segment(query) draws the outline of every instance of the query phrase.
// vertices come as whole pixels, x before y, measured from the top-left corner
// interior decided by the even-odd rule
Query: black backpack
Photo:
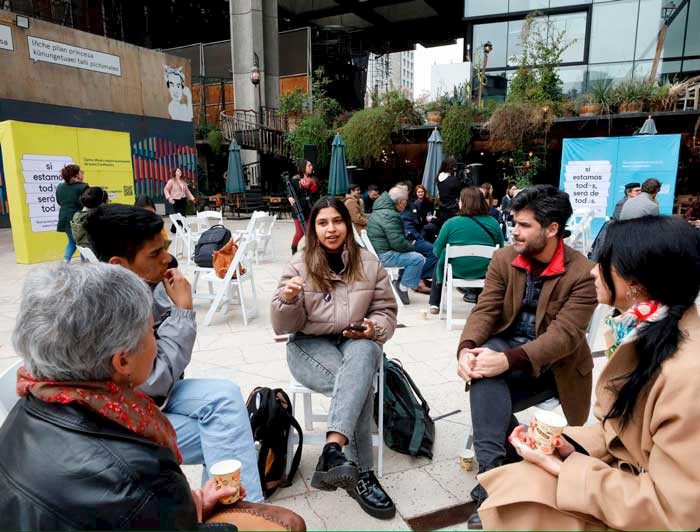
[[[280,388],[274,389],[263,387],[256,387],[249,396],[246,403],[254,439],[259,450],[258,459],[258,469],[264,495],[267,499],[277,488],[290,486],[300,463],[303,443],[303,433],[297,421],[293,416],[291,402],[286,392]],[[285,470],[287,458],[287,446],[289,433],[292,426],[296,431],[299,438],[298,446],[293,458],[289,474],[285,476]]]
[[[424,456],[432,459],[433,455],[432,449],[434,441],[435,431],[434,423],[429,414],[429,406],[414,382],[402,366],[400,361],[395,359],[389,359],[384,356],[384,408],[383,433],[384,441],[388,447],[397,452],[414,456]],[[375,395],[374,412],[375,421],[378,421],[378,409],[379,395],[377,391]]]
[[[200,267],[213,268],[213,252],[221,249],[231,238],[231,233],[224,225],[217,224],[206,230],[199,238],[194,251],[194,262]]]

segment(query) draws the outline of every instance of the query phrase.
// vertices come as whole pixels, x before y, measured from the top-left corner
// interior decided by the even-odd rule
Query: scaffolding
[[[368,65],[368,71],[366,105],[371,106],[379,103],[379,98],[391,88],[391,64],[389,54],[370,54]]]

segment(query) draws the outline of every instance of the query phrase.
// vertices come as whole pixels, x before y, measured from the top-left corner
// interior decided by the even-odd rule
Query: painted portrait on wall
[[[193,117],[193,112],[192,97],[190,88],[186,86],[184,73],[182,67],[177,68],[163,65],[165,70],[164,74],[166,86],[170,95],[170,101],[168,107],[168,113],[173,120],[192,121]]]

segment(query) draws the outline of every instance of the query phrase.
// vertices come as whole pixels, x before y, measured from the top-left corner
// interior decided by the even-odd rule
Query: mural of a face
[[[183,95],[184,83],[181,77],[175,73],[170,73],[167,77],[167,81],[166,81],[171,98],[174,102],[180,103]]]
[[[191,92],[185,81],[185,77],[182,67],[174,67],[163,65],[165,83],[170,96],[170,101],[168,107],[168,113],[172,119],[184,121],[192,121],[193,115],[192,97]]]

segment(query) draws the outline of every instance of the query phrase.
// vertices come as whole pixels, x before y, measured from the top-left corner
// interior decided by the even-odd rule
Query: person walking
[[[331,397],[326,442],[311,480],[312,487],[327,491],[344,488],[366,513],[380,519],[391,519],[396,513],[395,505],[378,481],[373,471],[372,424],[374,397],[373,384],[378,366],[382,361],[382,345],[392,337],[396,326],[397,305],[390,288],[388,274],[378,259],[355,242],[349,212],[341,201],[333,197],[324,197],[316,203],[310,214],[306,245],[302,253],[294,255],[285,268],[271,303],[271,321],[275,334],[291,334],[287,349],[287,359],[290,371],[296,380],[310,389]]]
[[[166,184],[164,188],[164,194],[167,201],[172,207],[172,212],[186,216],[187,200],[197,201],[190,191],[186,181],[182,176],[182,172],[180,168],[176,168],[172,173],[171,177]],[[170,229],[171,233],[176,233],[176,226],[172,224]]]
[[[57,227],[57,231],[65,233],[68,241],[64,253],[64,260],[66,263],[70,261],[77,247],[70,224],[75,214],[82,209],[80,199],[82,194],[89,188],[88,184],[84,183],[84,173],[78,165],[71,164],[64,167],[61,171],[61,176],[64,182],[59,184],[56,190],[56,201],[60,207]]]

